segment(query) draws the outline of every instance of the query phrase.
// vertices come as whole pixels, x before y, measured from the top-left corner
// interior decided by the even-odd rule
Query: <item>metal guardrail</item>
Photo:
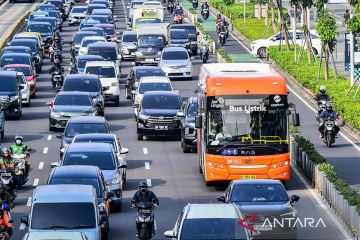
[[[335,187],[333,183],[331,183],[323,172],[319,170],[319,167],[313,163],[306,153],[302,150],[296,142],[294,138],[291,138],[291,161],[300,169],[308,179],[312,185],[320,194],[329,205],[329,206],[339,218],[340,221],[348,228],[351,233],[356,239],[360,239],[360,215],[356,212],[356,207],[349,204]]]

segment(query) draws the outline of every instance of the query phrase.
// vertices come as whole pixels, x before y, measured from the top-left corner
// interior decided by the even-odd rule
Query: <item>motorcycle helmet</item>
[[[5,158],[9,158],[11,154],[11,152],[9,148],[6,147],[2,149],[1,154],[2,152],[2,157]]]
[[[326,92],[326,87],[324,86],[320,86],[319,90],[321,94],[325,94]]]
[[[19,136],[15,136],[15,141],[16,145],[21,145],[21,144],[23,141],[23,137],[18,135]]]
[[[59,65],[60,63],[59,59],[55,59],[54,61],[54,65]]]
[[[332,111],[332,109],[333,107],[331,102],[327,102],[329,103],[326,103],[326,110],[331,111]]]
[[[139,191],[143,193],[146,193],[148,190],[148,186],[146,182],[145,181],[141,181],[139,184]]]

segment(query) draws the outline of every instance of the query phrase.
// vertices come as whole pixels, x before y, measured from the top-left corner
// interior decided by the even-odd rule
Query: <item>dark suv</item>
[[[170,30],[177,29],[183,29],[186,31],[190,41],[191,50],[193,55],[196,55],[198,46],[197,45],[198,40],[197,37],[199,34],[196,29],[195,25],[191,24],[174,24],[170,26]]]
[[[0,104],[4,110],[5,114],[8,116],[16,117],[18,120],[22,114],[22,98],[21,91],[24,87],[20,85],[20,81],[19,79],[20,75],[18,75],[16,71],[0,71]]]
[[[184,154],[191,151],[195,151],[198,145],[194,142],[196,138],[195,119],[195,117],[197,113],[198,105],[197,101],[197,97],[190,97],[184,105],[184,113],[185,117],[184,117],[182,122],[181,139],[181,146],[183,150]]]
[[[151,91],[149,92],[145,92],[143,99],[140,106],[134,105],[134,107],[139,107],[139,112],[137,120],[137,139],[142,140],[144,136],[180,136],[181,130],[181,118],[185,116],[182,111],[182,106],[181,97],[178,92],[172,91]]]

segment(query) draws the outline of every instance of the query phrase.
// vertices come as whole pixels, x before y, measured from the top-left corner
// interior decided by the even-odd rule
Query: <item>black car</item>
[[[137,139],[142,140],[144,136],[176,136],[180,137],[181,133],[181,118],[185,116],[182,111],[182,106],[181,97],[178,92],[173,91],[152,91],[148,92],[145,92],[143,99],[140,106],[133,105],[140,109],[137,120]]]
[[[3,47],[1,54],[1,55],[5,53],[26,53],[32,55],[31,49],[29,47],[25,46],[8,46],[4,48]]]
[[[184,154],[191,151],[195,151],[197,147],[197,143],[195,142],[196,138],[195,119],[196,113],[197,115],[198,106],[197,97],[190,97],[184,105],[184,115],[185,115],[182,122],[181,139],[181,146],[183,150]]]
[[[104,61],[104,58],[98,55],[80,55],[76,57],[74,63],[71,63],[71,66],[69,70],[71,74],[84,73],[85,67],[87,62],[94,61]]]
[[[188,49],[186,50],[190,50],[190,43],[188,35],[186,31],[182,29],[173,29],[171,30],[170,31],[170,39],[169,46],[172,47],[182,47]]]
[[[197,53],[197,44],[198,40],[197,37],[199,34],[199,32],[197,32],[195,25],[191,24],[174,24],[170,26],[170,29],[183,29],[186,31],[190,41],[191,50],[193,55],[196,55]]]
[[[237,205],[241,213],[247,216],[257,214],[256,222],[254,227],[259,233],[258,237],[262,239],[296,239],[297,232],[294,223],[297,218],[297,212],[293,206],[293,203],[298,201],[301,197],[294,195],[289,197],[284,186],[279,180],[263,179],[254,179],[252,180],[235,180],[230,183],[223,196],[218,197],[217,200],[221,202],[232,203]],[[285,222],[284,226],[280,226],[273,223],[274,219],[277,219],[280,223],[283,221]]]
[[[16,71],[0,71],[0,104],[4,111],[7,116],[16,117],[18,120],[22,114],[22,99],[21,90],[24,88],[20,84],[19,76]]]
[[[49,132],[58,129],[65,129],[67,122],[71,117],[84,116],[95,116],[98,114],[93,102],[91,95],[87,92],[77,92],[71,91],[73,92],[59,92],[55,98],[56,99],[47,105],[50,105],[49,118]]]
[[[26,46],[30,48],[31,50],[32,56],[32,60],[34,63],[33,65],[35,66],[37,74],[38,73],[40,73],[42,67],[43,61],[41,53],[41,49],[39,47],[38,43],[35,39],[31,39],[19,38],[17,39],[13,39],[9,44],[9,46]]]
[[[70,118],[67,123],[65,129],[63,133],[56,136],[58,138],[62,139],[62,141],[60,149],[60,155],[61,157],[66,148],[72,141],[74,136],[78,134],[93,133],[110,133],[109,127],[108,123],[104,117],[96,116],[97,117],[83,116],[85,117],[80,117]]]
[[[99,211],[101,215],[105,215],[108,219],[110,211],[109,206],[111,200],[111,196],[114,197],[114,193],[110,193],[107,188],[103,174],[100,168],[96,166],[78,165],[70,165],[68,166],[55,167],[51,172],[47,184],[49,185],[66,184],[70,184],[89,185],[93,186],[96,191],[99,207]],[[109,227],[108,220],[107,225],[102,228],[102,231],[107,231]]]
[[[127,77],[127,78],[125,86],[125,94],[127,99],[131,99],[133,96],[130,91],[137,89],[138,84],[140,80],[142,77],[151,76],[166,76],[162,69],[160,67],[156,66],[136,66],[131,69]]]
[[[104,116],[105,106],[105,102],[103,94],[103,91],[107,89],[102,87],[100,80],[98,75],[88,74],[71,74],[66,77],[62,91],[67,92],[74,91],[85,92],[89,92],[93,100],[95,108],[100,116]]]
[[[50,23],[46,22],[31,22],[27,25],[26,30],[28,32],[39,32],[42,38],[43,42],[46,46],[49,46],[49,42],[52,38],[53,34],[54,34],[55,30],[51,25]],[[49,6],[51,5],[45,4]]]
[[[81,46],[80,45],[84,37],[89,36],[100,36],[97,32],[91,31],[79,31],[78,33],[77,31],[73,37],[72,41],[70,41],[70,52],[72,56],[73,60],[77,54]]]
[[[59,21],[56,17],[37,17],[32,21],[37,22],[50,23],[51,27],[56,30],[61,31],[61,25]]]

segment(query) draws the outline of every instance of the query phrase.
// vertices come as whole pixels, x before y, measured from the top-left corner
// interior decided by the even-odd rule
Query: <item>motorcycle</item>
[[[201,13],[202,16],[204,20],[207,20],[209,16],[209,9],[208,8],[204,8]]]
[[[27,180],[26,171],[26,162],[28,158],[28,155],[26,154],[13,154],[12,157],[15,162],[15,174],[18,178],[19,182],[18,183],[18,189],[23,185],[25,184]]]
[[[198,0],[192,0],[192,5],[194,9],[198,9],[197,8],[199,4]]]
[[[226,35],[225,31],[220,31],[219,36],[219,43],[223,46],[225,44],[226,40]]]
[[[56,59],[58,59],[61,63],[63,60],[62,55],[61,48],[55,45],[51,46],[51,48],[49,52],[50,58],[50,59],[52,62]]]
[[[0,169],[0,180],[6,187],[6,191],[8,191],[14,198],[15,196],[13,191],[16,187],[14,181],[14,170],[9,168],[2,168],[4,169]]]
[[[182,24],[183,18],[184,17],[180,14],[176,14],[174,17],[174,24]]]
[[[331,119],[324,119],[324,138],[323,140],[327,147],[330,148],[333,143],[335,143],[335,120]]]
[[[204,44],[204,45],[201,46],[200,51],[200,58],[201,58],[203,63],[206,63],[209,57],[209,46]]]
[[[172,14],[174,9],[174,5],[173,2],[168,2],[167,9],[170,14]]]
[[[154,225],[154,210],[153,203],[147,202],[141,202],[136,205],[138,212],[137,210],[136,221],[136,225],[141,224],[141,227],[138,238],[141,240],[148,240],[152,238],[155,234]]]
[[[63,83],[62,77],[62,73],[61,75],[60,71],[57,70],[52,73],[52,85],[54,90],[60,91],[61,88]]]

